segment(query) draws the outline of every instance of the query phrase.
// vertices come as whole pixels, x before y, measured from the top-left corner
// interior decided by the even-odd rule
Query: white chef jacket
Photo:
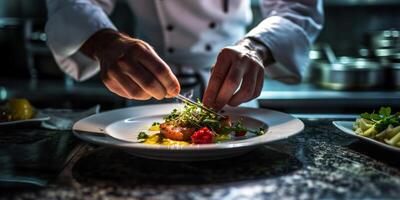
[[[276,61],[273,65],[265,67],[267,74],[272,78],[291,83],[300,81],[303,69],[307,66],[309,49],[322,27],[323,17],[322,0],[259,0],[264,19],[261,23],[246,34],[245,29],[252,19],[250,0],[126,0],[135,17],[138,33],[135,37],[144,40],[154,47],[156,51],[168,64],[173,66],[210,67],[214,62],[219,52],[223,47],[232,45],[243,37],[247,37],[265,44],[270,50]],[[46,25],[47,41],[56,61],[62,70],[77,80],[86,80],[99,71],[99,63],[83,55],[79,50],[85,41],[94,33],[104,28],[117,29],[106,15],[111,13],[116,0],[47,0],[48,14],[48,21]]]

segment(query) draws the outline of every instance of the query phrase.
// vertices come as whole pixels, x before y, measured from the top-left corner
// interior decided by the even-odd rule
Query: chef
[[[48,44],[56,61],[62,70],[77,80],[83,81],[100,72],[104,85],[111,91],[122,97],[139,100],[171,98],[180,93],[180,84],[170,67],[190,67],[196,69],[211,69],[211,75],[203,99],[204,104],[217,110],[226,105],[236,106],[254,99],[260,95],[263,85],[265,74],[273,79],[292,84],[300,82],[302,72],[307,65],[309,49],[322,27],[323,19],[322,0],[261,0],[260,5],[264,19],[246,34],[246,27],[253,19],[249,0],[126,0],[135,17],[137,35],[131,36],[119,32],[107,16],[112,12],[116,0],[47,0],[48,18],[46,29]]]

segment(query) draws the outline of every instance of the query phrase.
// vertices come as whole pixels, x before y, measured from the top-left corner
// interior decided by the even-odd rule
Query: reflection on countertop
[[[42,187],[48,185],[48,183],[55,180],[70,158],[73,155],[79,150],[80,142],[74,138],[71,132],[67,131],[59,131],[47,130],[39,128],[25,127],[2,127],[0,129],[0,188],[19,188]]]
[[[81,148],[60,174],[56,181],[51,181],[48,187],[25,191],[20,189],[15,192],[2,193],[6,198],[59,199],[101,199],[106,198],[161,199],[270,199],[283,199],[297,197],[301,199],[319,199],[323,198],[354,199],[377,198],[386,199],[397,198],[400,194],[400,168],[398,156],[392,153],[363,142],[344,134],[332,126],[331,119],[303,119],[307,128],[300,134],[285,140],[272,143],[240,157],[208,162],[175,162],[148,160],[130,155],[121,150],[103,147],[97,147]],[[6,152],[17,158],[21,155],[16,154],[10,149]],[[4,146],[12,147],[12,143]],[[5,131],[0,131],[1,136]],[[31,172],[36,172],[32,167]]]

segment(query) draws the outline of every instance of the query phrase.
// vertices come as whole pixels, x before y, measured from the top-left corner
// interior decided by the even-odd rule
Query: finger
[[[103,83],[106,87],[108,90],[117,95],[125,98],[129,98],[128,96],[115,80],[109,76],[110,75],[106,72],[102,72],[104,73],[101,73],[101,78]]]
[[[118,95],[119,96],[126,98],[129,98],[129,95],[126,94],[124,90],[120,87],[118,83],[113,80],[109,79],[104,79],[103,77],[103,82],[107,89],[113,93]]]
[[[144,68],[141,64],[137,63],[129,63],[129,64],[124,60],[121,59],[118,63],[123,69],[122,73],[126,75],[140,86],[146,93],[159,100],[163,99],[164,98],[166,94],[166,90],[165,89],[157,79],[157,78],[153,76],[151,72]]]
[[[151,96],[144,91],[141,87],[127,76],[123,74],[122,75],[119,80],[119,82],[122,88],[126,94],[128,94],[130,99],[141,100],[147,100],[151,98]]]
[[[173,73],[169,66],[156,54],[153,54],[155,53],[148,51],[150,52],[145,52],[141,60],[140,58],[140,63],[152,73],[162,85],[166,90],[167,94],[167,97],[172,97],[178,95],[180,91],[180,86],[178,81],[176,77]]]
[[[245,74],[241,85],[239,91],[236,92],[229,101],[228,104],[232,106],[237,106],[252,99],[255,89],[259,72],[257,70],[253,71],[252,70],[248,70]],[[251,69],[253,68],[248,68]]]
[[[209,106],[207,107],[212,107],[212,104],[214,104],[218,93],[220,88],[221,87],[228,72],[230,67],[231,63],[230,59],[225,58],[229,55],[224,55],[224,50],[222,50],[218,57],[216,62],[213,68],[212,69],[212,73],[206,90],[204,94],[203,101],[204,105]]]
[[[264,82],[264,77],[265,71],[264,73],[264,68],[261,68],[258,73],[257,81],[253,96],[253,98],[255,98],[259,97],[262,91]]]
[[[242,80],[243,76],[244,70],[240,69],[244,66],[242,66],[242,62],[235,62],[231,67],[225,79],[225,80],[220,89],[217,97],[215,101],[214,109],[219,110],[228,103],[232,96],[238,88]]]
[[[151,98],[151,96],[144,91],[141,87],[126,75],[122,73],[118,72],[115,72],[111,71],[110,73],[109,71],[109,76],[112,81],[114,87],[117,88],[125,94],[125,98],[131,99],[142,100],[147,100]]]

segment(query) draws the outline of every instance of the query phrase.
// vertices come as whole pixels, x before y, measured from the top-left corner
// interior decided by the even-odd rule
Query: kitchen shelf
[[[261,95],[257,98],[261,106],[291,113],[334,113],[338,114],[355,113],[359,113],[379,109],[380,106],[390,106],[396,110],[400,110],[399,101],[400,103],[400,91],[392,90],[381,90],[373,89],[365,91],[338,91],[323,89],[315,86],[309,83],[304,83],[297,85],[286,85],[273,80],[266,80]]]

